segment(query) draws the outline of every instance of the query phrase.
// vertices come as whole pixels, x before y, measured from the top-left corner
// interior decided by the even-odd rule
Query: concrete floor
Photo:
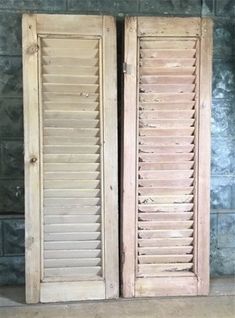
[[[152,298],[124,300],[124,299],[105,301],[95,301],[51,304],[25,305],[24,298],[24,287],[4,287],[0,288],[0,318],[31,318],[35,317],[40,318],[127,318],[202,318],[235,318],[235,278],[225,279],[213,280],[211,283],[211,291],[209,296],[205,297],[180,297]]]

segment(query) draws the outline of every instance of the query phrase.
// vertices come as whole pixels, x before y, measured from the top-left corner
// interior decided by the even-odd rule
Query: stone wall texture
[[[21,15],[25,12],[33,12],[73,14],[111,14],[116,16],[118,21],[118,34],[121,38],[123,23],[123,17],[127,15],[186,16],[211,16],[214,20],[214,55],[213,78],[212,131],[211,197],[211,276],[235,275],[235,0],[85,0],[0,0],[0,285],[24,283],[24,201],[23,158],[23,138],[22,81],[21,32]],[[120,43],[118,52],[119,60],[122,53]]]

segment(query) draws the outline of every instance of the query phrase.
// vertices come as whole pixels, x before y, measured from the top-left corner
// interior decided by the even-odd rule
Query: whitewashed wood
[[[103,127],[104,149],[104,164],[106,165],[106,169],[103,180],[104,184],[104,196],[105,204],[104,221],[105,237],[106,239],[104,249],[105,256],[104,263],[105,261],[106,298],[117,298],[119,295],[119,269],[118,234],[118,163],[117,126],[117,75],[116,55],[113,53],[117,51],[116,42],[116,23],[114,17],[103,17],[103,35],[104,39],[103,44],[103,67],[104,71],[103,76],[104,85],[103,95],[104,109],[104,117],[105,121]]]
[[[121,263],[122,271],[122,293],[124,297],[133,297],[135,292],[135,275],[136,233],[134,225],[136,218],[136,163],[136,133],[137,125],[135,120],[137,113],[136,100],[137,102],[137,22],[137,18],[133,17],[129,17],[125,19],[125,61],[127,64],[127,71],[124,76],[124,95],[123,132],[124,130],[123,139],[122,170],[122,243],[121,241],[122,255]],[[133,223],[133,227],[129,225]]]
[[[105,299],[105,285],[103,281],[86,281],[82,282],[59,282],[41,283],[41,302],[46,303],[50,302],[69,301],[75,301],[78,299],[82,300],[95,299]]]
[[[202,130],[206,137],[202,147],[198,133],[202,112],[199,108],[200,90],[205,81],[206,74],[210,74],[210,56],[205,59],[206,70],[199,76],[200,62],[205,51],[200,43],[200,38],[206,29],[201,18],[173,18],[140,17],[134,18],[135,26],[132,30],[138,29],[139,42],[135,42],[136,33],[132,38],[132,47],[128,47],[133,57],[131,62],[124,58],[127,65],[125,78],[129,73],[135,74],[126,89],[125,94],[129,99],[124,99],[124,109],[128,105],[132,118],[132,122],[126,120],[124,111],[124,159],[132,158],[130,162],[133,168],[137,156],[138,158],[138,170],[134,173],[129,172],[129,189],[124,189],[124,208],[125,206],[125,192],[129,195],[129,205],[123,212],[123,231],[125,222],[129,219],[129,224],[134,224],[129,229],[128,235],[123,235],[125,245],[125,238],[132,249],[127,258],[124,250],[126,267],[130,269],[128,278],[123,275],[123,293],[125,297],[131,297],[167,295],[196,295],[205,288],[206,284],[204,280],[208,274],[208,268],[198,256],[199,249],[203,250],[203,243],[199,244],[198,237],[201,225],[198,221],[199,214],[201,223],[203,218],[202,214],[207,213],[205,208],[199,213],[197,185],[200,184],[200,166],[198,170],[198,151],[203,157],[208,164],[208,152],[203,150],[207,141],[209,129],[205,122],[209,120],[208,109],[203,121]],[[204,226],[202,237],[208,247],[208,227]],[[128,23],[130,19],[126,19],[125,42],[129,40],[130,32]],[[201,281],[197,276],[199,267],[204,276]],[[206,175],[203,169],[203,178],[208,175],[210,170],[206,164]],[[204,90],[208,103],[210,89]],[[208,252],[201,252],[200,256],[204,255],[208,261]],[[129,148],[125,148],[125,140],[129,140]],[[137,92],[132,101],[130,92]],[[134,271],[132,266],[133,260],[131,252],[134,252]],[[134,284],[128,285],[134,274]],[[133,244],[132,236],[139,239]],[[128,181],[124,174],[124,184]],[[131,202],[131,192],[135,197]],[[207,190],[204,197],[207,203]],[[203,160],[200,160],[200,165],[204,165]],[[208,51],[212,48],[209,42]]]
[[[198,295],[207,295],[209,292],[209,247],[210,243],[209,239],[210,235],[210,162],[210,125],[211,107],[212,73],[212,57],[213,35],[213,25],[211,19],[203,17],[201,25],[201,53],[200,60],[201,58],[200,77],[201,78],[200,85],[200,114],[199,120],[200,124],[199,129],[199,144],[201,144],[198,159],[199,163],[198,174],[199,178],[198,187],[198,263],[198,274],[199,278],[198,287]]]

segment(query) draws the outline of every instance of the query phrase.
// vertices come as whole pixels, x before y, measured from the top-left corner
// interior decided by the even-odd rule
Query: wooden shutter
[[[124,81],[124,120],[122,218],[122,272],[123,293],[124,297],[168,295],[188,295],[207,294],[209,283],[209,189],[210,167],[210,112],[212,25],[210,19],[190,18],[127,18],[125,24],[125,53],[126,71]]]
[[[25,198],[26,220],[26,302],[70,301],[71,300],[112,298],[118,296],[118,253],[117,162],[116,65],[116,47],[115,22],[112,17],[90,16],[24,15],[23,22],[24,93],[25,137]]]

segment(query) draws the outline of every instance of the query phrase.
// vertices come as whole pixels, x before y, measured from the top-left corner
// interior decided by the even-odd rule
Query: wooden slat
[[[171,58],[175,58],[179,57],[184,58],[191,58],[195,57],[196,51],[195,49],[177,49],[173,48],[169,49],[162,49],[157,48],[153,49],[147,49],[143,48],[145,49],[141,49],[140,54],[140,58],[146,59],[149,58],[164,58],[169,60],[167,61],[171,61]]]
[[[144,205],[146,204],[139,205],[138,210],[141,212],[188,212],[192,210],[193,208],[193,203],[180,203],[176,204],[162,204],[148,205]]]
[[[66,49],[64,42],[59,38],[43,38],[42,42],[44,50],[46,48],[57,49],[75,50],[77,53],[77,49],[81,49],[81,47],[84,49],[88,49],[91,51],[95,49],[98,49],[98,40],[91,39],[93,40],[88,39],[84,39],[80,38],[79,41],[79,43],[75,37],[75,39],[71,38],[66,38]]]
[[[151,84],[178,84],[176,85],[185,84],[194,84],[195,81],[195,77],[192,75],[187,75],[189,76],[183,75],[167,76],[161,75],[163,76],[158,75],[154,75],[150,76],[146,75],[144,75],[140,77],[140,84],[146,84],[144,85]]]
[[[173,67],[169,68],[163,67],[153,67],[155,68],[148,66],[142,66],[140,69],[140,76],[147,75],[156,75],[154,74],[163,75],[194,75],[195,73],[195,67]]]
[[[142,128],[187,128],[193,126],[193,125],[195,121],[194,119],[181,120],[177,119],[176,120],[168,119],[148,119],[142,120],[142,118],[139,122],[139,126]]]
[[[43,77],[44,84],[49,83],[55,83],[60,84],[58,83],[64,84],[62,83],[71,84],[98,84],[99,79],[98,75],[92,75],[88,76],[80,75],[72,75],[66,74],[68,75],[61,74],[63,75],[57,74],[44,74]]]
[[[55,101],[46,101],[48,102],[44,102],[45,115],[47,110],[50,111],[58,111],[71,112],[78,111],[82,112],[91,111],[97,111],[98,109],[99,103],[97,102],[89,102],[85,101],[81,102],[81,103],[77,101],[71,102],[72,101],[67,102]]]
[[[183,161],[181,162],[174,163],[170,162],[154,163],[144,163],[140,162],[139,165],[139,170],[174,170],[172,171],[179,170],[190,170],[192,167],[193,169],[194,161]]]
[[[96,231],[100,231],[101,224],[99,223],[74,223],[66,224],[60,223],[58,224],[45,224],[44,227],[44,231],[50,233],[72,232],[87,232],[91,231],[92,232]]]
[[[195,48],[195,40],[191,40],[186,38],[185,39],[184,41],[175,39],[163,39],[159,38],[157,42],[154,38],[149,38],[145,37],[145,38],[140,40],[140,49],[185,49],[191,49]]]
[[[138,194],[141,196],[167,195],[175,195],[188,194],[192,194],[192,193],[194,189],[193,187],[153,187],[140,187],[138,190]]]
[[[141,136],[137,139],[139,140],[139,144],[165,146],[187,145],[192,144],[194,140],[194,136],[179,136],[181,137],[173,136],[167,137],[163,136],[159,137],[160,136],[148,137],[150,136],[144,137]]]
[[[139,105],[139,109],[142,110],[150,111],[163,110],[169,110],[173,111],[178,110],[191,110],[193,109],[195,105],[195,101],[181,102],[175,102],[171,101],[173,102],[162,103],[156,102],[141,102]]]
[[[55,75],[56,74],[60,74],[64,76],[67,75],[69,76],[74,75],[76,76],[78,74],[81,76],[88,76],[93,75],[91,76],[98,75],[98,66],[81,65],[53,65],[49,64],[47,65],[43,65],[42,68],[43,74],[51,74]]]
[[[96,41],[90,42],[90,45],[87,45],[85,41],[80,42],[80,47],[74,40],[73,44],[75,45],[76,49],[69,47],[62,47],[64,48],[58,47],[46,47],[44,44],[42,50],[42,55],[44,56],[59,57],[64,57],[69,58],[73,57],[73,58],[78,56],[84,58],[96,58],[99,52],[98,49],[98,43],[100,42]],[[83,44],[84,45],[86,46],[84,48]],[[67,45],[67,40],[66,43]]]
[[[61,172],[66,171],[81,172],[85,171],[87,174],[95,172],[99,173],[100,169],[100,164],[98,163],[78,163],[80,164],[74,163],[70,163],[69,165],[65,163],[45,163],[44,166],[44,171],[47,172],[57,172],[55,171]]]
[[[101,212],[101,208],[99,205],[91,206],[88,205],[81,208],[81,206],[74,204],[64,204],[60,206],[59,205],[55,206],[51,206],[47,207],[44,208],[44,214],[47,215],[71,215],[76,215],[91,214],[93,215],[102,213]]]
[[[96,154],[45,154],[44,157],[44,162],[47,163],[90,163],[99,163],[100,161],[100,155]]]
[[[92,173],[85,174],[85,178],[89,180],[83,180],[77,181],[77,180],[76,176],[79,174],[72,175],[70,176],[65,173],[65,174],[68,179],[60,180],[57,179],[53,180],[48,180],[44,181],[44,189],[100,189],[101,187],[101,182],[98,180],[90,180],[93,178],[88,175],[92,175]]]
[[[92,184],[97,184],[97,181],[100,182],[100,178],[101,174],[100,171],[96,171],[92,172],[88,171],[82,171],[78,172],[69,170],[71,171],[44,171],[45,181],[51,183],[57,181],[51,181],[54,180],[61,180],[61,182],[67,182],[64,180],[74,180],[72,184],[70,181],[72,188],[76,183],[82,185],[84,181],[84,186],[86,183],[89,184],[87,181],[88,180],[94,183]],[[77,180],[82,180],[80,181]]]
[[[146,255],[142,256],[142,255],[138,257],[139,263],[140,264],[154,264],[154,263],[158,264],[165,263],[169,264],[174,263],[180,264],[181,263],[187,263],[192,261],[193,257],[192,253],[187,255]]]
[[[165,238],[184,238],[191,237],[193,233],[193,230],[191,229],[186,229],[184,230],[139,230],[138,232],[139,238],[144,239]]]
[[[100,198],[100,189],[61,189],[53,188],[51,189],[44,189],[44,197],[45,199],[50,198],[93,198]]]
[[[178,111],[172,110],[159,110],[161,111],[156,110],[154,111],[144,111],[139,113],[140,120],[141,119],[179,119],[177,120],[183,119],[187,119],[192,118],[195,112],[196,111],[190,110],[186,110],[188,111],[182,110],[183,111],[179,110]]]
[[[61,223],[65,224],[68,223],[96,223],[101,221],[101,216],[99,215],[45,215],[44,217],[44,221],[48,224],[53,224],[53,223],[57,224]]]
[[[159,212],[151,213],[146,212],[144,213],[138,213],[138,220],[141,221],[180,221],[191,220],[193,216],[193,212],[189,212],[175,213],[177,212],[168,213],[164,212],[164,213]]]
[[[159,246],[154,248],[150,246],[151,247],[142,247],[138,248],[138,251],[139,255],[184,255],[189,254],[192,252],[193,248],[192,246],[179,246],[163,247],[159,247]]]
[[[67,233],[69,232],[63,233],[44,233],[44,238],[45,242],[52,241],[61,241],[59,240],[68,241],[84,241],[97,240],[101,240],[101,232],[97,232],[97,231],[95,232],[82,232],[76,233],[78,232]]]
[[[155,221],[151,220],[149,221],[139,221],[138,224],[138,229],[143,230],[168,230],[184,229],[188,229],[192,228],[193,222],[194,221],[164,221]]]
[[[141,50],[139,55],[146,55],[146,58],[142,59],[140,59],[140,67],[145,67],[162,68],[171,69],[189,67],[194,67],[195,65],[195,61],[196,61],[194,57],[195,50],[192,50],[192,54],[191,55],[186,51],[180,51],[178,52],[174,50],[160,50],[156,51],[156,54],[151,57],[148,51],[146,50]],[[180,57],[180,53],[184,54],[182,55],[184,56]],[[167,59],[166,55],[170,55]],[[148,56],[150,58],[147,58],[147,54]],[[156,74],[158,74],[157,71]]]
[[[101,257],[101,251],[100,249],[88,250],[90,249],[77,250],[74,249],[70,250],[48,250],[44,252],[44,255],[45,259],[57,259],[76,258],[94,258]]]
[[[47,268],[52,268],[77,267],[92,267],[101,266],[101,259],[99,258],[85,258],[83,259],[49,259],[45,260],[45,264]]]
[[[168,170],[152,170],[154,171],[144,170],[146,171],[141,170],[138,174],[139,175],[139,179],[152,179],[159,180],[180,179],[180,178],[185,179],[193,177],[194,170]]]
[[[152,179],[144,180],[140,179],[138,182],[138,184],[140,188],[143,187],[189,187],[193,185],[194,179],[192,178],[188,178],[184,179],[177,179],[159,180]]]
[[[53,241],[45,242],[44,243],[44,249],[47,250],[68,250],[79,249],[84,250],[89,249],[87,250],[95,249],[99,249],[101,246],[101,241],[86,241],[82,240],[83,241],[59,241],[51,242]]]
[[[186,246],[192,248],[191,243],[192,245],[193,239],[192,237],[184,237],[182,238],[149,238],[139,239],[138,242],[139,247],[146,247],[157,248],[159,252],[160,250],[161,252],[161,248],[169,247],[173,248],[176,247],[180,248],[184,246]]]

